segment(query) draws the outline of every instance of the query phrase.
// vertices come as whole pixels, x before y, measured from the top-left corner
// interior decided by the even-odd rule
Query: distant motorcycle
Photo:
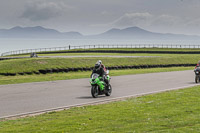
[[[99,94],[100,95],[106,94],[104,95],[109,96],[110,96],[112,91],[112,88],[110,84],[109,85],[105,85],[107,84],[103,81],[103,77],[100,77],[99,74],[95,73],[93,73],[91,79],[90,78],[90,83],[92,87],[91,88],[91,93],[93,97],[93,98],[97,98]],[[109,71],[107,71],[107,75],[106,77],[108,80],[109,82],[110,80],[111,79],[109,75],[108,76]]]
[[[34,57],[38,57],[38,55],[37,54],[33,52],[33,53],[30,54],[31,59],[32,58]]]
[[[198,67],[194,70],[195,74],[195,82],[198,83],[200,82],[200,68]]]

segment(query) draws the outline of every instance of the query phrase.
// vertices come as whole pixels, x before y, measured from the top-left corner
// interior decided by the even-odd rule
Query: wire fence
[[[14,55],[23,54],[35,53],[42,52],[61,51],[67,50],[80,49],[89,49],[106,48],[190,48],[196,49],[194,48],[200,48],[200,45],[183,45],[167,44],[127,44],[121,45],[123,44],[100,44],[98,45],[82,45],[76,46],[70,45],[63,47],[57,47],[45,48],[29,49],[18,50],[6,52],[1,54],[2,58],[4,56]]]

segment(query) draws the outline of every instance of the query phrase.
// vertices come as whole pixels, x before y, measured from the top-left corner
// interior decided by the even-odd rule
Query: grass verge
[[[0,85],[9,84],[25,83],[34,82],[50,81],[61,80],[72,79],[89,78],[91,72],[71,72],[67,73],[58,73],[48,74],[42,75],[44,74],[36,75],[27,75],[19,76],[21,75],[13,76],[0,76]],[[127,75],[130,74],[141,74],[148,73],[163,72],[176,71],[191,70],[194,68],[192,67],[173,67],[171,68],[161,68],[143,69],[137,69],[119,70],[111,70],[110,73],[111,76]]]
[[[121,132],[125,133],[134,132],[200,132],[200,105],[199,107],[200,100],[200,86],[190,88],[160,93],[143,96],[135,98],[130,98],[122,101],[92,106],[87,106],[75,108],[58,112],[52,112],[32,117],[18,119],[16,120],[0,121],[0,132],[6,133],[9,132],[18,132],[22,133],[33,132],[44,132],[46,133],[51,132],[80,133],[96,133],[100,132],[107,133],[115,133]]]
[[[93,58],[95,57],[89,58],[39,58],[19,59],[8,60],[4,60],[0,62],[0,73],[12,73],[27,72],[31,72],[38,71],[41,69],[66,68],[72,68],[89,67],[93,67],[97,60],[102,60],[105,66],[109,67],[114,66],[125,66],[136,65],[134,66],[143,65],[151,65],[178,64],[193,64],[197,63],[200,58],[200,55],[197,54],[193,55],[179,54],[181,55],[170,55],[156,54],[160,57],[155,57],[127,58],[112,58],[108,57],[102,58]]]

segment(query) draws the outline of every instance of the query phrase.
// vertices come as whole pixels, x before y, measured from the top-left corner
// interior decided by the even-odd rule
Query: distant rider
[[[106,74],[106,69],[104,65],[103,65],[101,60],[100,60],[96,62],[95,66],[91,75],[94,73],[100,74],[98,75],[101,77],[102,77],[106,84],[107,85],[109,85],[109,82],[107,78],[105,77],[107,77]]]
[[[195,69],[198,67],[200,67],[200,61],[198,61],[197,66],[196,64]]]

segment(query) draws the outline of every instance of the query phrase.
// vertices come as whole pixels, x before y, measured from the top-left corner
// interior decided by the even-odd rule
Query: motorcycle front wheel
[[[92,86],[91,91],[91,95],[92,93],[93,98],[97,98],[98,96],[98,86]]]
[[[106,96],[110,96],[112,91],[112,88],[110,84],[106,89],[106,93],[105,94]]]

